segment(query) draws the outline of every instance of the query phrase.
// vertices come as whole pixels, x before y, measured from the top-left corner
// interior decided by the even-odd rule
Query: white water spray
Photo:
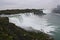
[[[44,8],[43,13],[51,13],[52,10],[50,9],[45,9]]]
[[[43,17],[46,17],[44,16],[39,16],[35,15],[32,13],[27,13],[23,14],[19,14],[20,16],[9,17],[9,21],[15,24],[20,27],[24,28],[28,27],[32,27],[33,29],[42,31],[46,33],[49,33],[50,31],[54,31],[54,26],[49,26],[48,27],[49,23],[47,23],[47,19]],[[30,30],[29,28],[28,30]]]

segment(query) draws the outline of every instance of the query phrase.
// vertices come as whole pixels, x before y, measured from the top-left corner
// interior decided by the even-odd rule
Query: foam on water
[[[50,32],[55,30],[54,27],[55,26],[47,26],[50,24],[48,23],[47,22],[48,19],[44,17],[46,16],[39,16],[35,15],[32,13],[26,13],[24,14],[19,14],[20,16],[9,17],[9,22],[11,22],[17,25],[18,26],[23,28],[28,27],[32,27],[34,29],[42,31],[48,34],[50,34]],[[30,29],[29,28],[29,30],[30,30]]]

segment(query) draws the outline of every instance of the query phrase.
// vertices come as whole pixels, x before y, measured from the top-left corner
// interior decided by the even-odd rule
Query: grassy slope
[[[40,32],[41,33],[30,32],[26,31],[23,29],[16,26],[15,24],[9,23],[9,19],[7,18],[1,18],[0,16],[0,40],[53,40],[53,38],[52,38],[48,35],[44,33]]]

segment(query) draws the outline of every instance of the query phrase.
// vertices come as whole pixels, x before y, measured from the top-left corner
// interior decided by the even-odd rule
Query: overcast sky
[[[41,8],[50,9],[54,7],[56,7],[57,4],[59,4],[59,0],[0,0],[0,9],[12,9],[16,8],[16,9],[18,8],[22,9],[27,8],[39,8],[40,9]]]

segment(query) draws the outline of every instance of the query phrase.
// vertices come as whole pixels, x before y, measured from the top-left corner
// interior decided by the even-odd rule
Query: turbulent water
[[[13,23],[19,27],[21,27],[27,30],[33,30],[31,29],[39,30],[48,34],[53,35],[53,36],[55,40],[60,40],[60,34],[59,36],[60,32],[60,14],[54,13],[50,13],[50,12],[46,10],[42,11],[47,14],[45,15],[41,15],[43,16],[39,15],[41,16],[37,15],[33,14],[35,13],[24,13],[23,15],[23,13],[12,15],[1,15],[1,17],[9,17],[9,22]]]
[[[29,27],[29,28],[32,27],[34,29],[39,30],[48,34],[50,34],[50,32],[55,30],[55,27],[49,23],[47,22],[48,18],[48,17],[49,16],[45,15],[40,16],[42,15],[38,16],[40,15],[34,15],[34,13],[26,13],[22,14],[23,13],[19,14],[20,16],[9,17],[9,21],[16,24],[16,25],[25,29],[26,28],[27,30],[31,30],[26,27]]]

